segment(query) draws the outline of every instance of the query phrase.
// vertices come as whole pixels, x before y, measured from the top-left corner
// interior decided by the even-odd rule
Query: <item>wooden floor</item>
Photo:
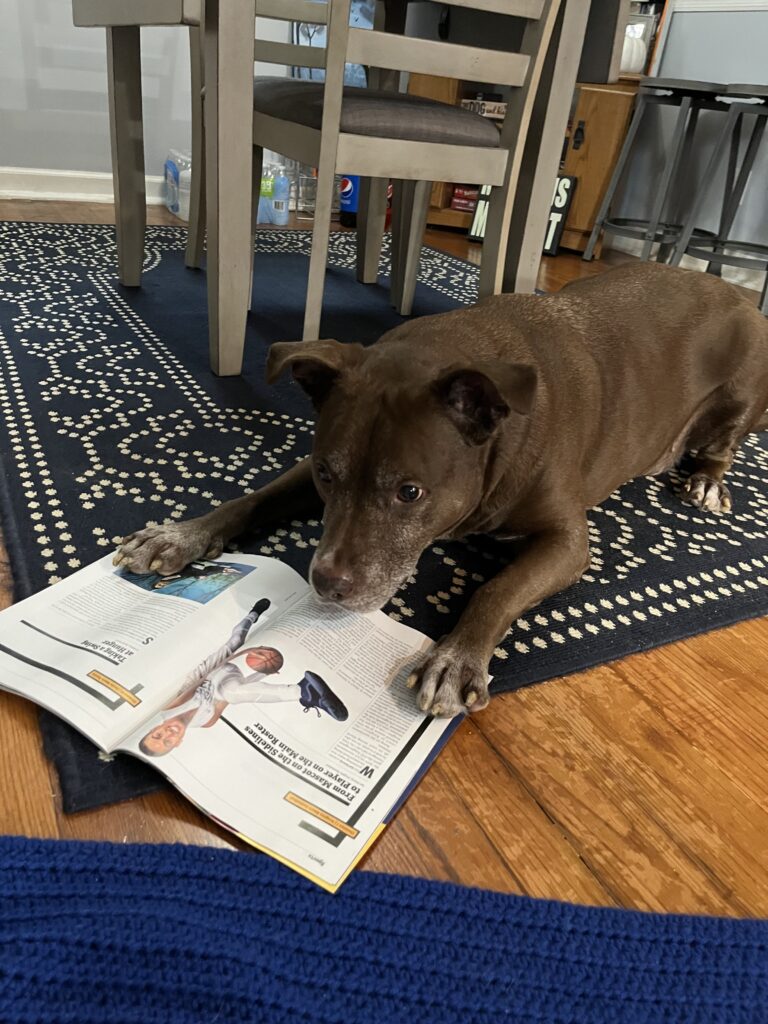
[[[470,719],[459,731],[364,863],[364,868],[412,874],[561,900],[658,910],[768,917],[768,621],[750,622],[495,699],[489,709]],[[22,700],[0,694],[0,832],[43,836],[228,845],[228,838],[179,797],[159,794],[106,809],[68,817],[61,814],[55,779],[41,753],[34,708]],[[110,221],[111,207],[0,201],[0,219]],[[553,290],[575,276],[603,271],[609,260],[590,265],[563,254],[545,263],[541,285]],[[429,243],[467,256],[467,243],[460,237],[432,231]],[[11,600],[9,572],[4,562],[0,584],[4,604]],[[155,208],[149,219],[164,221],[171,217]]]

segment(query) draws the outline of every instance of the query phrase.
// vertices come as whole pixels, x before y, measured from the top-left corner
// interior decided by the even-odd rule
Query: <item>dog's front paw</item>
[[[428,653],[422,663],[408,678],[407,685],[411,688],[418,686],[417,704],[422,711],[441,717],[452,717],[466,711],[477,712],[488,705],[490,698],[488,687],[488,659],[447,641],[439,644]]]
[[[687,479],[680,492],[681,499],[684,503],[693,505],[704,510],[718,513],[729,512],[732,507],[732,501],[730,493],[726,485],[702,473],[695,473]]]
[[[217,558],[224,548],[221,538],[215,537],[201,524],[193,520],[186,523],[151,526],[124,537],[113,559],[113,564],[135,573],[155,573],[166,575],[178,572],[188,564],[198,558]]]

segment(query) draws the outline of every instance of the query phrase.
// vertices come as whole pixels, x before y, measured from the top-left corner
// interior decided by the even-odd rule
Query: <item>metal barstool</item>
[[[670,263],[677,266],[685,255],[708,261],[707,271],[719,275],[724,265],[768,272],[768,244],[735,240],[730,236],[768,121],[768,86],[735,84],[726,87],[721,96],[727,101],[728,112],[705,173],[673,251]],[[727,154],[728,163],[720,222],[716,236],[705,238],[695,226],[715,177]],[[747,116],[755,119],[741,164],[739,158],[744,120]],[[768,275],[760,303],[760,310],[768,316]]]
[[[700,110],[727,111],[728,107],[717,99],[726,90],[723,84],[687,80],[645,77],[641,79],[634,113],[620,155],[601,205],[588,243],[583,255],[584,260],[591,260],[601,232],[643,240],[642,259],[649,260],[654,242],[661,243],[657,259],[662,262],[667,258],[682,229],[682,224],[675,222],[681,219],[680,182],[685,179]],[[656,190],[649,219],[609,217],[609,213],[615,194],[630,160],[639,128],[647,109],[660,106],[678,107],[672,143]],[[661,220],[665,206],[670,198],[671,185],[676,193],[669,203],[670,222]],[[683,174],[675,174],[682,165]],[[711,236],[712,232],[704,232],[705,237]]]

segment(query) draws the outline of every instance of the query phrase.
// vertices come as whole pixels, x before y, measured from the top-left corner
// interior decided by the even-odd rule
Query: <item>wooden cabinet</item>
[[[564,160],[560,174],[576,176],[577,184],[560,244],[562,248],[584,251],[602,199],[617,161],[631,117],[640,76],[627,75],[610,84],[579,83],[576,88],[574,112],[566,142]],[[472,214],[449,208],[454,185],[438,182],[433,185],[428,219],[429,224],[468,229],[472,220]],[[453,104],[461,102],[464,85],[460,80],[413,74],[409,79],[409,93]],[[595,252],[599,257],[601,242]]]
[[[577,177],[577,185],[560,244],[563,248],[581,251],[585,249],[601,203],[620,153],[631,117],[640,76],[622,76],[618,82],[610,84],[577,84],[574,112],[570,127],[566,151],[561,173]],[[601,241],[594,255],[600,255]]]

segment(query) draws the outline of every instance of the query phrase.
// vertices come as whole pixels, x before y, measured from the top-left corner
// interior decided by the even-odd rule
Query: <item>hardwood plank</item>
[[[540,686],[501,699],[505,712],[483,715],[479,725],[495,748],[515,752],[515,763],[549,813],[570,838],[595,873],[624,904],[652,910],[751,914],[768,911],[768,893],[759,861],[764,854],[766,811],[739,798],[733,786],[694,748],[624,684],[616,667],[602,666],[583,675]]]
[[[521,892],[522,887],[510,864],[471,813],[467,813],[462,793],[456,790],[445,770],[446,755],[441,755],[363,863],[364,869],[392,872],[480,886],[500,891]]]
[[[0,834],[20,834],[44,838],[58,838],[60,834],[58,825],[59,817],[54,807],[52,788],[48,773],[48,766],[42,751],[41,740],[37,722],[37,710],[33,704],[14,695],[0,691],[0,790],[2,794],[0,801]]]
[[[481,725],[471,719],[451,740],[450,757],[441,758],[439,767],[447,781],[513,873],[517,883],[514,891],[533,896],[547,896],[557,891],[563,899],[581,903],[609,904],[614,902],[614,896],[584,861],[571,843],[553,827],[552,820],[516,767],[508,750],[500,753],[489,744]],[[464,884],[478,884],[474,877],[465,873]]]
[[[740,797],[762,808],[768,805],[768,762],[764,756],[768,746],[768,703],[765,684],[765,666],[768,662],[768,627],[765,620],[759,619],[738,624],[728,629],[702,635],[640,656],[625,667],[624,674],[627,683],[697,750],[702,752],[740,790]]]

